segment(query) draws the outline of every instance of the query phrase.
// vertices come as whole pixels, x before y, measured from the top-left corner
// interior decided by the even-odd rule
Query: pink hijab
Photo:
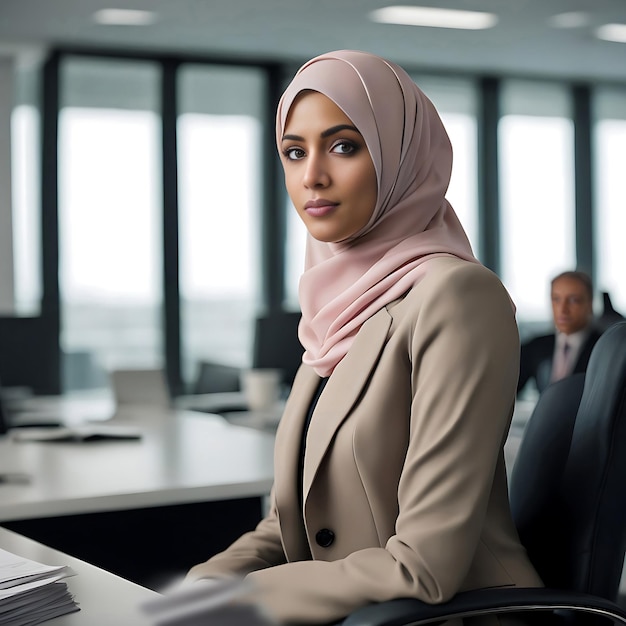
[[[302,362],[313,367],[319,376],[328,376],[346,354],[362,324],[382,307],[403,295],[424,277],[428,270],[427,260],[444,255],[451,255],[477,263],[466,235],[454,211],[445,197],[451,175],[452,148],[444,127],[433,105],[401,67],[366,52],[342,50],[325,54],[312,59],[300,68],[279,102],[276,125],[276,136],[279,147],[289,110],[298,93],[304,90],[314,90],[327,96],[349,117],[364,137],[376,170],[378,186],[377,204],[370,220],[362,230],[347,240],[336,243],[324,243],[308,237],[304,272],[299,284],[299,297],[302,313],[298,336],[305,349]]]

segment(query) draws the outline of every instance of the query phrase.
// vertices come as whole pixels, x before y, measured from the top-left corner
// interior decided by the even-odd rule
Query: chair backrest
[[[615,323],[626,319],[623,315],[614,309],[609,292],[602,292],[603,306],[603,312],[596,318],[595,323],[596,328],[601,332],[603,332]]]
[[[298,327],[301,317],[301,312],[281,312],[256,318],[254,340],[252,366],[256,368],[279,369],[283,374],[283,383],[290,387],[295,377],[296,372],[300,365],[304,350],[298,338]]]
[[[595,594],[611,600],[617,599],[626,546],[626,321],[614,325],[605,332],[594,347],[586,373],[572,376],[553,384],[543,392],[527,425],[511,476],[510,495],[512,512],[522,541],[546,586]]]
[[[229,365],[203,360],[198,362],[198,372],[196,380],[193,387],[192,393],[199,394],[225,392],[236,392],[241,390],[240,382],[241,368]]]

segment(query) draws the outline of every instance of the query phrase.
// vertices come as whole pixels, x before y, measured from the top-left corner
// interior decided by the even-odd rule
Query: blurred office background
[[[0,0],[0,376],[6,386],[25,386],[43,394],[105,386],[110,369],[165,367],[173,394],[191,390],[203,359],[242,368],[251,364],[256,317],[297,310],[297,286],[304,256],[304,233],[285,194],[274,144],[274,111],[280,92],[303,60],[339,47],[365,49],[401,63],[438,107],[453,143],[455,158],[449,196],[480,259],[500,275],[516,303],[522,335],[550,327],[549,279],[560,271],[577,267],[592,273],[598,291],[609,291],[615,309],[626,312],[626,3],[622,0],[452,0],[427,2],[427,6],[489,13],[485,29],[469,29],[398,25],[373,21],[371,12],[391,4],[382,0],[282,0],[162,0],[113,3],[108,0]],[[99,11],[121,6],[147,12],[117,16],[137,22],[105,24],[117,17]]]

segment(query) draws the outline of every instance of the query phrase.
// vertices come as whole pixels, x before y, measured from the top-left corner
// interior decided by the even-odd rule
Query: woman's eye
[[[354,152],[357,148],[351,142],[341,141],[333,146],[332,151],[339,154],[350,154]]]
[[[304,157],[305,153],[301,148],[296,147],[292,147],[284,150],[284,154],[287,159],[292,160],[298,160]]]

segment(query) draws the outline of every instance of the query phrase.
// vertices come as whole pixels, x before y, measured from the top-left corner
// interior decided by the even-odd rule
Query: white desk
[[[518,400],[515,405],[512,421],[508,437],[504,447],[505,459],[508,473],[510,474],[513,468],[521,442],[525,427],[535,407],[536,400]]]
[[[141,441],[82,443],[55,443],[16,442],[9,436],[0,440],[0,474],[7,472],[23,472],[31,476],[31,483],[24,485],[0,484],[0,521],[107,510],[113,510],[265,495],[269,492],[273,479],[273,451],[274,439],[271,434],[233,426],[219,416],[180,411],[165,413],[129,409],[114,420],[139,426],[144,435]]]
[[[531,416],[537,402],[537,398],[532,399],[517,399],[512,419],[512,426],[516,427],[519,430],[523,430]]]
[[[274,435],[232,425],[219,416],[179,410],[127,408],[118,412],[113,421],[138,426],[144,434],[140,441],[76,443],[42,443],[13,441],[10,435],[0,439],[0,473],[23,472],[31,476],[29,484],[0,484],[0,523],[29,537],[152,588],[160,588],[152,578],[152,572],[162,580],[208,557],[254,526],[261,519],[263,500],[272,486]]]
[[[81,607],[80,611],[53,619],[45,623],[53,626],[146,626],[151,623],[139,608],[141,604],[155,597],[156,593],[75,558],[59,552],[6,529],[0,528],[0,547],[21,556],[50,565],[68,565],[78,574],[66,580],[69,589]]]

